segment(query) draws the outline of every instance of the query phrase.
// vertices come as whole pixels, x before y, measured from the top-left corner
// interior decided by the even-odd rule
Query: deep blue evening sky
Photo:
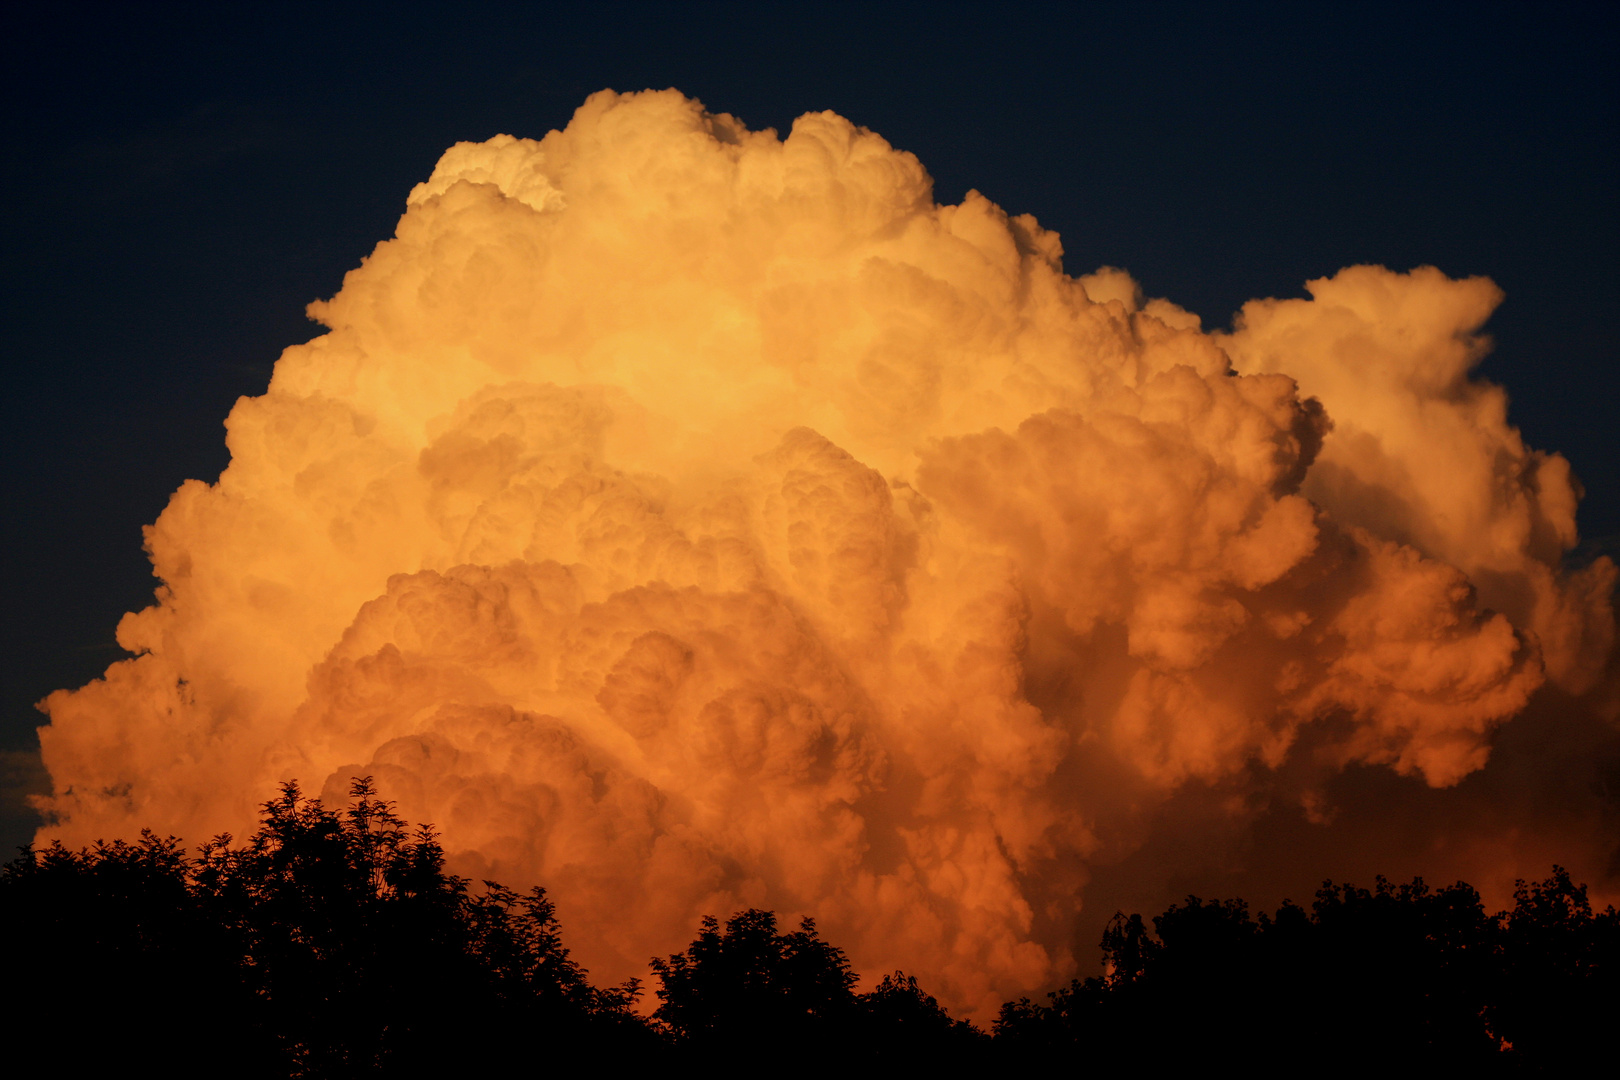
[[[0,51],[8,128],[4,228],[6,547],[15,611],[6,622],[0,746],[6,753],[4,845],[28,838],[19,795],[39,782],[32,703],[57,687],[82,684],[119,656],[112,632],[121,613],[147,603],[153,584],[138,533],[185,478],[214,479],[226,461],[221,423],[238,395],[262,393],[280,348],[314,335],[302,311],[391,232],[407,193],[451,142],[560,128],[591,91],[675,87],[756,127],[786,128],[802,112],[831,108],[916,154],[935,177],[940,202],[977,188],[1012,213],[1029,212],[1063,236],[1071,273],[1112,263],[1219,327],[1248,297],[1302,295],[1303,282],[1360,261],[1491,276],[1506,292],[1485,374],[1509,387],[1513,418],[1536,448],[1564,451],[1588,487],[1582,558],[1620,538],[1620,455],[1615,450],[1617,376],[1617,37],[1599,5],[903,5],[751,5],[595,4],[574,9],[467,5],[308,6],[42,5],[9,13]]]

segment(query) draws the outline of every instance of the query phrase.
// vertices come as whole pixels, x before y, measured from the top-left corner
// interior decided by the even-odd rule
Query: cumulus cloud
[[[1591,693],[1613,661],[1612,563],[1563,572],[1579,492],[1564,459],[1525,448],[1499,390],[1469,377],[1497,291],[1489,282],[1357,266],[1311,285],[1312,300],[1254,302],[1224,335],[1112,269],[1067,277],[1058,236],[972,192],[957,206],[938,206],[921,163],[833,113],[802,116],[784,140],[670,92],[592,96],[561,132],[454,146],[410,196],[397,230],[310,313],[330,330],[283,353],[265,396],[239,400],[227,423],[231,463],[215,484],[187,482],[148,533],[159,602],[121,622],[118,641],[133,654],[91,685],[47,699],[48,835],[76,844],[149,826],[195,838],[245,828],[279,779],[341,796],[351,775],[371,773],[407,817],[437,823],[458,872],[551,888],[577,954],[601,979],[643,974],[646,957],[678,948],[702,915],[755,906],[813,915],[867,973],[905,967],[958,1007],[982,1009],[1066,975],[1089,860],[1186,787],[1283,766],[1308,734],[1317,760],[1383,766],[1443,788],[1482,768],[1496,730],[1550,679],[1570,694]]]

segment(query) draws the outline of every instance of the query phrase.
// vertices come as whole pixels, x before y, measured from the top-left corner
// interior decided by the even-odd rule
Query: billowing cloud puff
[[[129,658],[87,687],[51,696],[41,744],[55,787],[46,835],[78,843],[148,825],[194,838],[248,827],[276,781],[293,777],[331,797],[368,772],[408,818],[436,822],[458,872],[551,888],[577,953],[599,979],[643,974],[647,956],[679,948],[701,915],[757,906],[813,914],[865,972],[905,967],[955,1005],[981,1009],[1065,974],[1087,858],[1180,787],[1283,764],[1308,727],[1332,764],[1374,763],[1449,786],[1487,761],[1493,732],[1549,677],[1576,694],[1593,686],[1613,652],[1612,563],[1564,575],[1577,494],[1564,459],[1524,448],[1497,389],[1468,379],[1494,286],[1360,266],[1311,285],[1314,300],[1251,303],[1232,335],[1214,335],[1116,270],[1066,277],[1057,236],[975,194],[941,207],[918,160],[834,114],[805,115],[782,140],[670,92],[591,97],[562,132],[454,146],[410,197],[397,231],[312,312],[330,332],[284,352],[265,396],[239,401],[227,424],[231,463],[214,485],[188,481],[148,532],[159,602],[118,627]]]
[[[1557,574],[1562,553],[1575,545],[1578,487],[1563,456],[1530,450],[1506,420],[1507,397],[1500,387],[1467,378],[1490,344],[1477,333],[1502,296],[1487,279],[1450,280],[1431,267],[1402,276],[1364,265],[1307,285],[1313,300],[1255,301],[1245,306],[1234,333],[1220,339],[1240,371],[1288,371],[1305,392],[1329,403],[1336,431],[1309,474],[1303,493],[1334,516],[1448,562],[1468,574],[1483,603],[1537,633],[1549,677],[1573,694],[1591,690],[1614,649],[1614,622],[1610,605],[1615,582],[1613,563],[1604,559],[1571,576]]]

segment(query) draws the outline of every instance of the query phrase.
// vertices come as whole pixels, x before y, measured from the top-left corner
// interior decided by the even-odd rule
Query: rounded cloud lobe
[[[78,843],[150,826],[194,838],[247,826],[276,781],[292,778],[339,798],[354,774],[372,774],[405,816],[438,824],[458,873],[550,888],[577,953],[599,979],[643,974],[646,956],[679,948],[700,916],[753,906],[813,914],[863,971],[912,970],[951,1003],[977,1011],[1048,985],[1072,969],[1070,924],[1091,860],[1189,783],[1222,784],[1285,762],[1304,737],[1332,767],[1373,763],[1445,787],[1485,765],[1493,732],[1545,684],[1590,696],[1613,675],[1612,562],[1565,574],[1578,493],[1565,460],[1524,448],[1497,388],[1468,379],[1497,290],[1488,282],[1357,266],[1311,285],[1312,300],[1254,302],[1224,336],[1113,270],[1066,277],[1057,236],[977,195],[939,207],[920,162],[836,115],[807,115],[781,140],[670,92],[592,96],[562,132],[454,146],[411,196],[396,233],[311,312],[330,332],[284,352],[265,396],[239,401],[227,424],[231,463],[215,484],[186,483],[148,534],[160,601],[118,627],[132,657],[86,688],[51,695],[41,745],[55,785],[44,835]]]

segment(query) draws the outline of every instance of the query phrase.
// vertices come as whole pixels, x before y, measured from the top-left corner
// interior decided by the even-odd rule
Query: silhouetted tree
[[[1613,909],[1594,915],[1582,889],[1559,867],[1547,882],[1519,887],[1514,910],[1488,917],[1477,893],[1464,883],[1433,891],[1419,879],[1398,886],[1380,878],[1372,890],[1325,883],[1308,911],[1289,903],[1255,920],[1241,901],[1206,902],[1192,896],[1153,919],[1153,936],[1139,916],[1117,915],[1102,937],[1106,975],[1073,982],[1039,1005],[1026,998],[1004,1005],[994,1031],[1002,1060],[1026,1067],[1055,1067],[1080,1055],[1101,1068],[1180,1068],[1227,1062],[1268,1073],[1467,1070],[1487,1075],[1535,1074],[1590,1059],[1603,1048],[1613,1002],[1619,1000],[1620,918]]]
[[[1304,971],[1315,972],[1317,1008],[1308,1013],[1294,1002],[1294,1027],[1307,1045],[1332,1036],[1345,1047],[1340,1059],[1371,1068],[1380,1061],[1401,1060],[1420,1065],[1492,1069],[1502,1067],[1500,1048],[1482,1019],[1496,973],[1497,923],[1486,914],[1476,891],[1462,882],[1434,892],[1420,879],[1397,886],[1380,877],[1372,891],[1327,883],[1316,893],[1309,927],[1296,927],[1292,940],[1278,940],[1273,944],[1274,966],[1299,979]]]
[[[476,1059],[491,1066],[532,1060],[537,1042],[553,1053],[587,1049],[596,1057],[643,1057],[659,1048],[655,1034],[632,1012],[637,985],[597,991],[564,949],[552,906],[541,889],[522,897],[493,883],[472,897],[464,880],[444,872],[444,854],[430,827],[408,830],[367,779],[356,781],[347,810],[336,815],[289,784],[264,807],[260,827],[242,848],[220,835],[189,860],[177,842],[144,834],[141,845],[102,844],[76,854],[58,846],[26,854],[0,872],[0,912],[9,925],[35,927],[20,958],[42,991],[27,1015],[34,1031],[61,1034],[60,1048],[103,1054],[91,1065],[122,1068],[145,1057],[164,1072],[284,1076],[421,1075]],[[88,1023],[102,1028],[102,1040],[68,1039]]]
[[[117,841],[74,852],[58,844],[25,853],[0,871],[0,923],[6,927],[5,967],[11,999],[6,1008],[8,1030],[25,1037],[41,1056],[34,1067],[68,1075],[113,1075],[144,1067],[171,1075],[201,1075],[210,1061],[239,1060],[241,1076],[284,1076],[273,1035],[261,1022],[251,984],[243,978],[239,941],[189,887],[187,860],[177,841],[145,831],[136,845]]]
[[[773,912],[752,910],[733,914],[722,931],[715,917],[704,918],[699,935],[685,952],[650,962],[662,985],[656,993],[662,1003],[653,1015],[669,1027],[681,1043],[698,1053],[748,1057],[782,1045],[782,1040],[813,1047],[825,1047],[829,1039],[844,1036],[855,1013],[854,976],[842,951],[820,940],[812,920],[805,918],[797,931],[779,935]]]
[[[1517,882],[1514,909],[1504,916],[1502,928],[1502,976],[1485,1017],[1493,1032],[1525,1059],[1538,1064],[1573,1065],[1611,1059],[1616,1006],[1620,1003],[1620,913],[1612,907],[1594,915],[1584,885],[1575,885],[1564,868],[1555,866],[1553,877],[1538,883]]]
[[[731,1064],[802,1068],[839,1068],[887,1063],[909,1066],[948,1058],[962,1065],[982,1046],[983,1034],[962,1022],[952,1020],[936,999],[919,989],[915,979],[898,972],[884,978],[870,994],[855,994],[856,979],[842,950],[820,939],[812,920],[805,918],[797,931],[779,934],[774,913],[751,909],[731,916],[723,930],[715,918],[705,917],[698,936],[685,952],[650,962],[661,983],[656,1018],[668,1026],[683,1057]]]
[[[933,996],[920,989],[915,977],[898,971],[884,977],[876,987],[858,998],[860,1013],[849,1054],[874,1066],[932,1070],[946,1068],[958,1071],[987,1061],[988,1035],[965,1021],[952,1018]]]
[[[166,1075],[301,1076],[422,1075],[467,1067],[530,1068],[538,1059],[585,1058],[601,1066],[649,1065],[676,1060],[773,1072],[1073,1068],[1154,1072],[1224,1063],[1264,1074],[1459,1071],[1491,1075],[1534,1075],[1601,1060],[1620,983],[1620,913],[1593,911],[1585,890],[1558,866],[1547,881],[1518,885],[1513,910],[1489,917],[1472,887],[1377,882],[1372,890],[1325,882],[1308,910],[1289,903],[1253,918],[1245,902],[1187,899],[1150,920],[1118,913],[1102,935],[1104,975],[1074,981],[1039,1005],[1026,998],[1003,1005],[993,1038],[950,1016],[913,978],[897,971],[862,995],[843,951],[821,939],[811,919],[784,933],[768,910],[707,919],[686,951],[651,962],[660,983],[655,1026],[635,1013],[639,983],[598,990],[564,947],[554,908],[541,888],[522,895],[489,881],[477,892],[445,869],[445,854],[430,826],[410,829],[363,778],[340,813],[288,786],[264,805],[260,828],[241,846],[222,834],[189,856],[174,837],[30,850],[0,871],[0,917],[10,930],[6,971],[24,994],[8,1015],[58,1071],[88,1075],[145,1069]]]

